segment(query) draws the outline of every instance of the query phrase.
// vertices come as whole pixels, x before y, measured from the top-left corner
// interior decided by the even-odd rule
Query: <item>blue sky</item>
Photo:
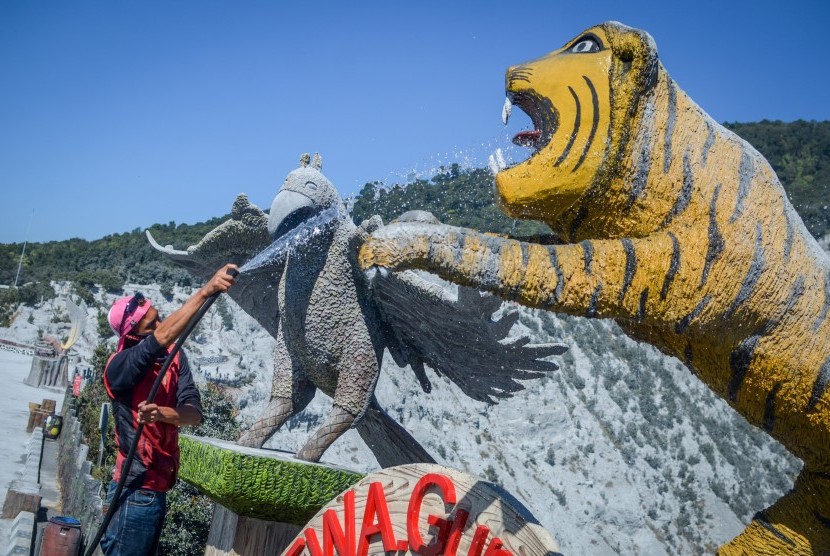
[[[516,110],[507,129],[500,122],[505,67],[556,49],[587,26],[613,19],[651,32],[664,65],[683,89],[718,121],[830,119],[830,75],[826,41],[830,4],[821,1],[569,2],[526,0],[518,2],[291,2],[224,1],[60,2],[8,0],[0,3],[0,189],[3,193],[0,243],[101,237],[168,221],[193,223],[227,213],[237,192],[265,209],[302,152],[322,152],[326,174],[345,196],[356,193],[367,181],[401,182],[452,162],[485,167],[487,155],[530,122]]]

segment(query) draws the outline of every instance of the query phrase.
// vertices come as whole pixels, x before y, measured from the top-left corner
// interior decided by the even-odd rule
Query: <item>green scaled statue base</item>
[[[304,525],[324,506],[339,494],[363,478],[363,474],[334,466],[301,461],[286,452],[248,448],[229,442],[214,439],[181,435],[179,439],[181,462],[179,477],[213,500],[240,515],[265,520]]]

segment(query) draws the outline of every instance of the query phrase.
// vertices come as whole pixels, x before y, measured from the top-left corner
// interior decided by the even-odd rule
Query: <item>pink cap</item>
[[[141,293],[137,292],[134,296],[123,297],[116,300],[113,304],[108,315],[108,321],[115,334],[120,337],[130,332],[141,320],[145,316],[152,304],[150,300],[144,297]]]

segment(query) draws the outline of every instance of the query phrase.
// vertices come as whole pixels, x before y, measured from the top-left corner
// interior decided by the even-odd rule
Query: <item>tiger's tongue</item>
[[[514,136],[512,140],[513,143],[518,146],[529,147],[533,147],[537,144],[541,137],[543,131],[536,129],[538,130],[527,131],[523,131]]]

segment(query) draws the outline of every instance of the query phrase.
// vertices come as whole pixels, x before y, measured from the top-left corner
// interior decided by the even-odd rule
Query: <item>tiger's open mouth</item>
[[[511,113],[513,105],[517,106],[529,116],[534,126],[533,130],[523,131],[514,136],[513,143],[517,145],[530,148],[536,153],[547,145],[553,136],[558,126],[558,115],[550,100],[537,94],[532,89],[513,93],[507,92],[502,120],[506,126]]]
[[[524,90],[514,93],[508,91],[502,111],[502,121],[506,126],[511,115],[513,107],[517,106],[530,117],[533,126],[533,130],[523,130],[516,134],[512,140],[515,145],[531,149],[530,159],[544,148],[551,140],[558,127],[558,112],[549,99],[541,96],[530,90]],[[500,149],[495,154],[490,156],[490,169],[494,175],[503,170],[507,167]]]

